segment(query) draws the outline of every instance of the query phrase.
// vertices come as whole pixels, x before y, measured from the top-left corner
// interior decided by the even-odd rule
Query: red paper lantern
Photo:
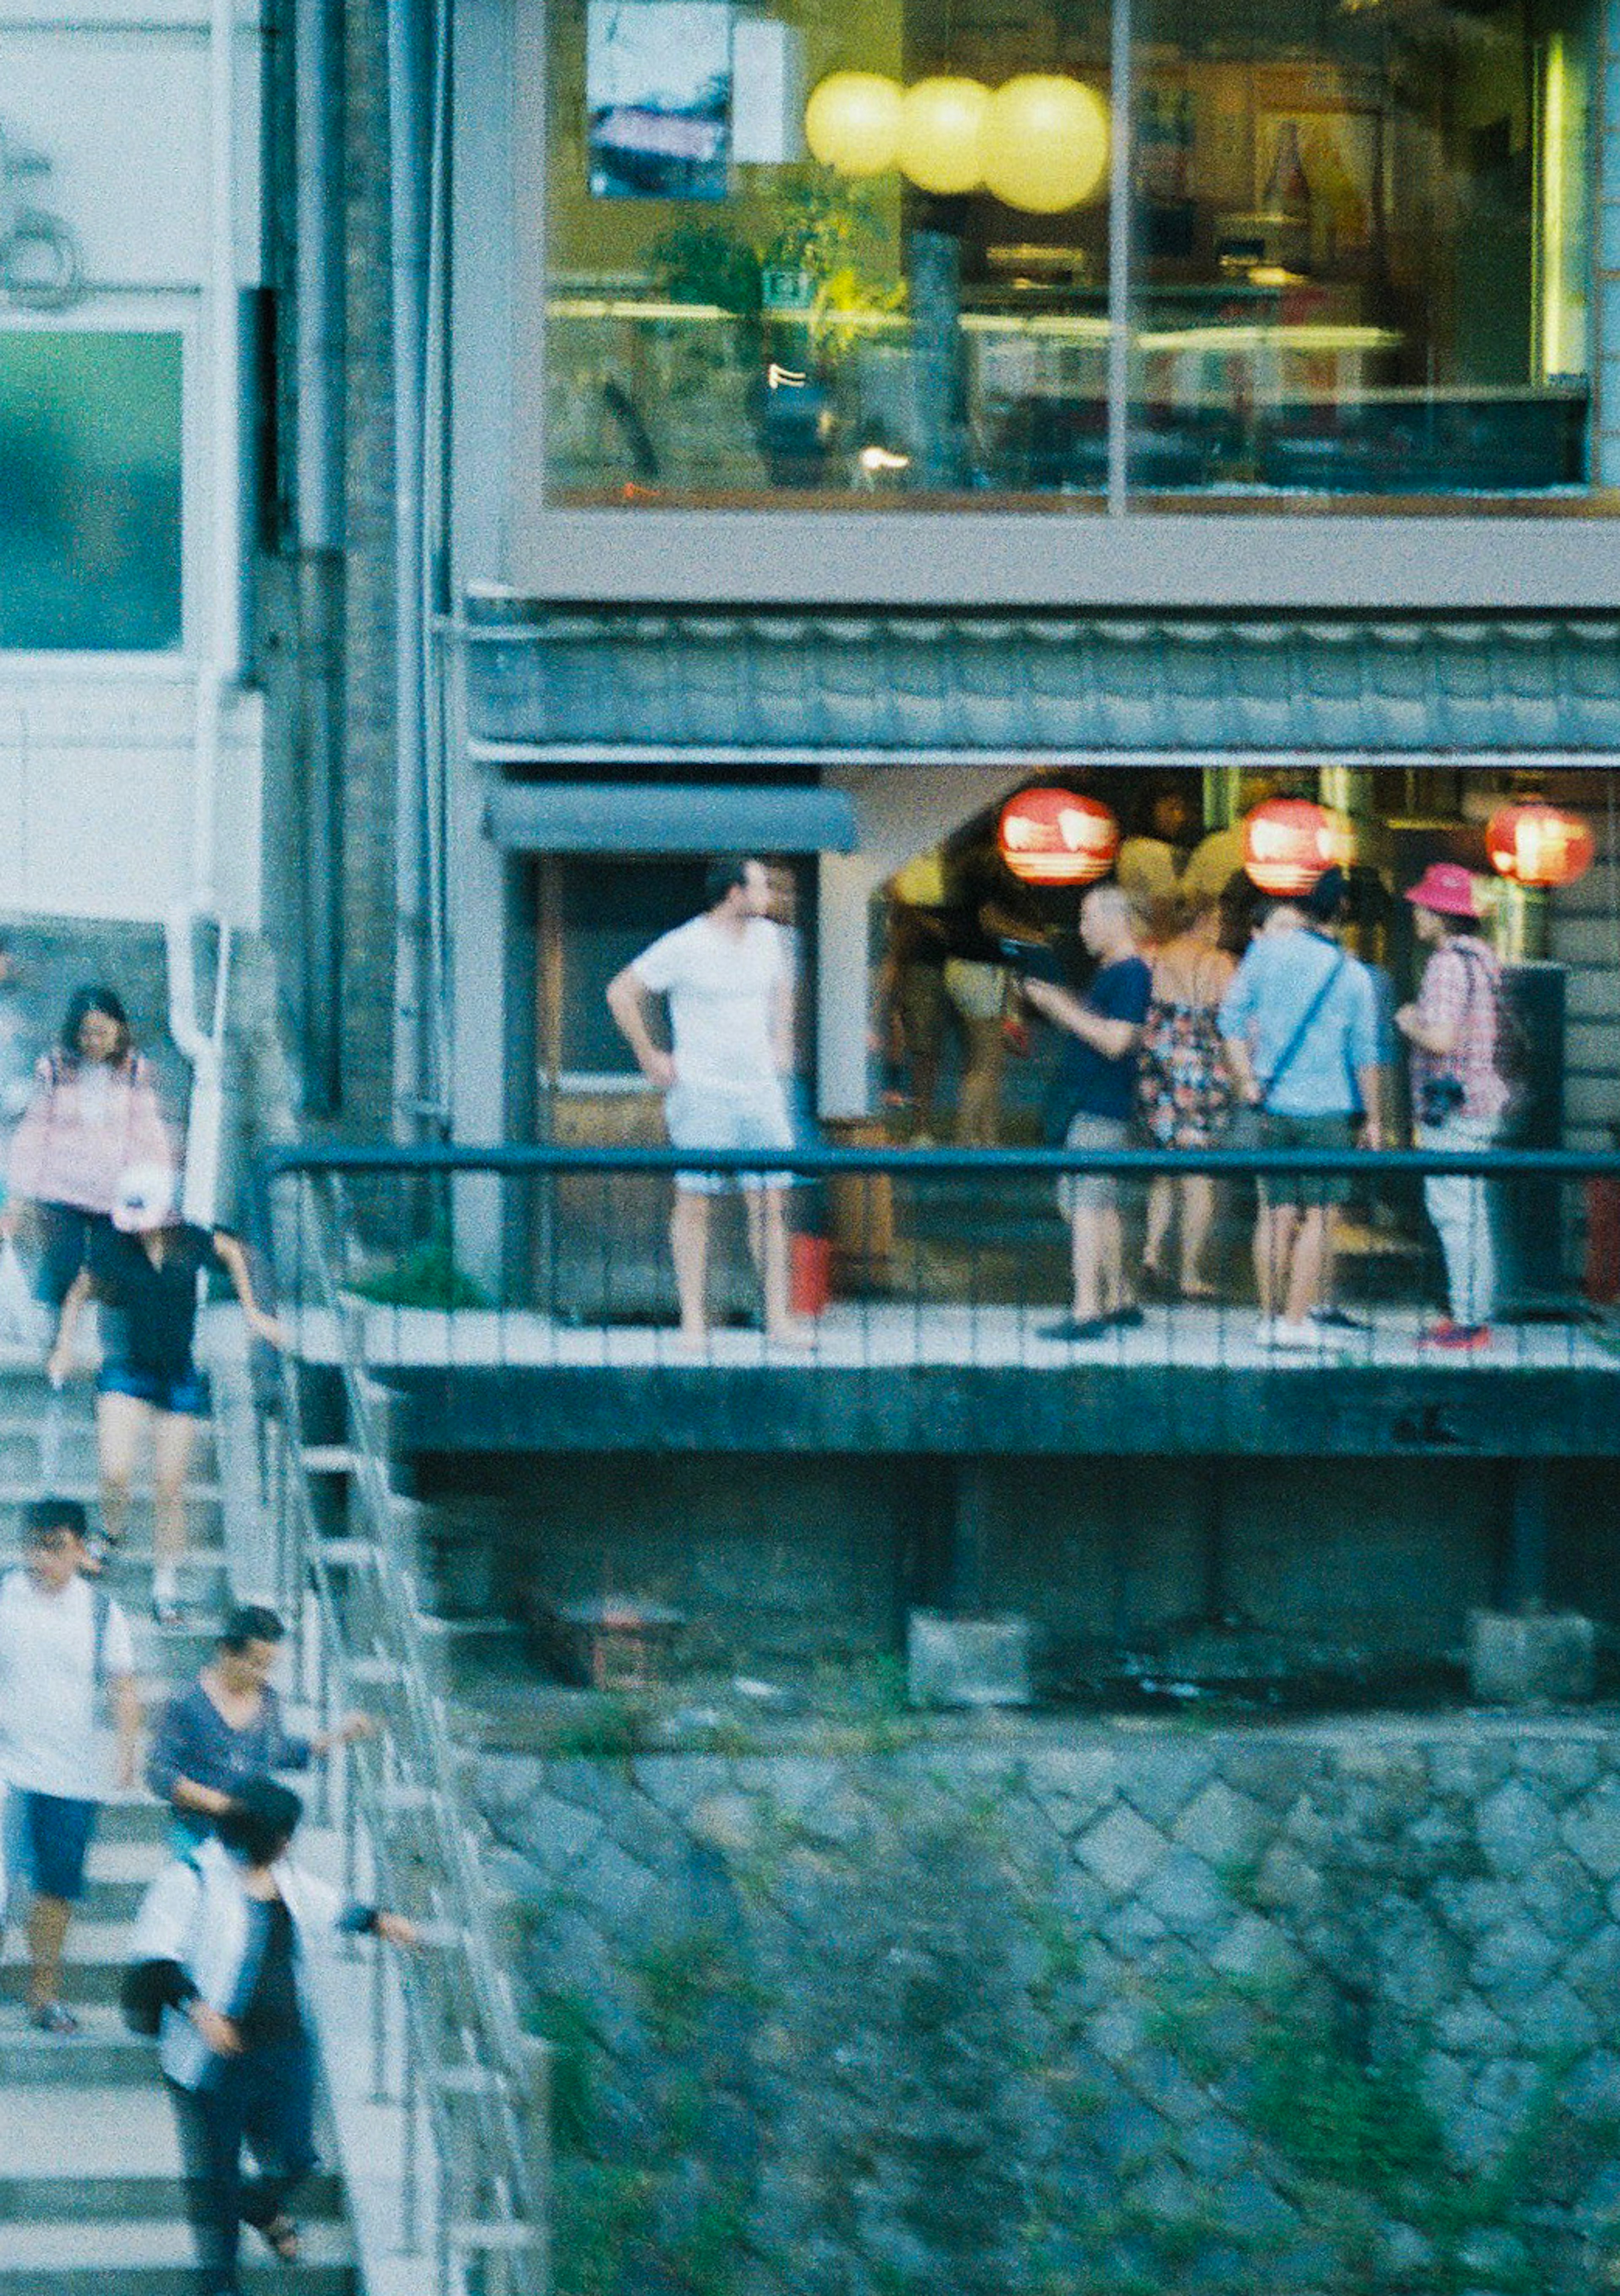
[[[1488,857],[1493,869],[1509,881],[1526,887],[1559,887],[1575,881],[1591,866],[1596,853],[1592,832],[1582,816],[1540,800],[1502,808],[1489,820],[1486,834]]]
[[[1244,824],[1244,864],[1246,873],[1264,893],[1291,898],[1307,892],[1339,857],[1339,838],[1330,816],[1322,807],[1308,800],[1276,799],[1264,801],[1246,815]]]
[[[1010,873],[1024,882],[1045,886],[1086,885],[1105,877],[1113,865],[1119,846],[1119,827],[1114,815],[1098,800],[1061,788],[1036,786],[1010,799],[1000,816],[998,842],[1000,855]]]

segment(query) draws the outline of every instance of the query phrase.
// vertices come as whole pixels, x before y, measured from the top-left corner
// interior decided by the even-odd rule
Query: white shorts
[[[786,1150],[793,1146],[793,1132],[783,1088],[774,1082],[744,1091],[725,1091],[678,1083],[665,1097],[664,1112],[670,1145],[681,1150]],[[727,1173],[681,1170],[676,1173],[676,1186],[692,1193],[719,1193],[734,1184],[747,1191],[790,1186],[792,1173],[771,1171]]]

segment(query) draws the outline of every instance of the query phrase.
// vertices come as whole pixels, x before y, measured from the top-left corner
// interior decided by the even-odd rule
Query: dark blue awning
[[[841,792],[801,787],[765,788],[740,785],[580,784],[505,783],[491,790],[486,810],[486,831],[503,849],[554,853],[687,854],[748,851],[784,853],[851,852],[857,844],[856,816],[851,800]]]

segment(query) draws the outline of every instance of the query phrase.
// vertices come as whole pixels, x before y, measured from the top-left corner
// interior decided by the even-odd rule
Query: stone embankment
[[[1620,2284],[1620,1722],[1581,1718],[1387,1720],[1271,1727],[1037,1723],[916,1734],[902,1723],[813,1751],[484,1755],[473,1780],[517,1908],[530,2012],[558,2043],[559,2284],[585,2296],[683,2289],[719,2296],[1139,2296],[1163,2291],[1591,2292]]]

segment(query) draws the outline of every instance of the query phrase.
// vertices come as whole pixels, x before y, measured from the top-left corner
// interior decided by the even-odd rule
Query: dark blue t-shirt
[[[1060,1070],[1065,1102],[1072,1112],[1129,1121],[1134,1112],[1134,1090],[1138,1057],[1135,1046],[1119,1058],[1109,1059],[1073,1035],[1065,1033]],[[1140,957],[1133,955],[1102,966],[1081,1001],[1092,1014],[1139,1028],[1146,1019],[1151,999],[1152,978],[1150,968]]]

